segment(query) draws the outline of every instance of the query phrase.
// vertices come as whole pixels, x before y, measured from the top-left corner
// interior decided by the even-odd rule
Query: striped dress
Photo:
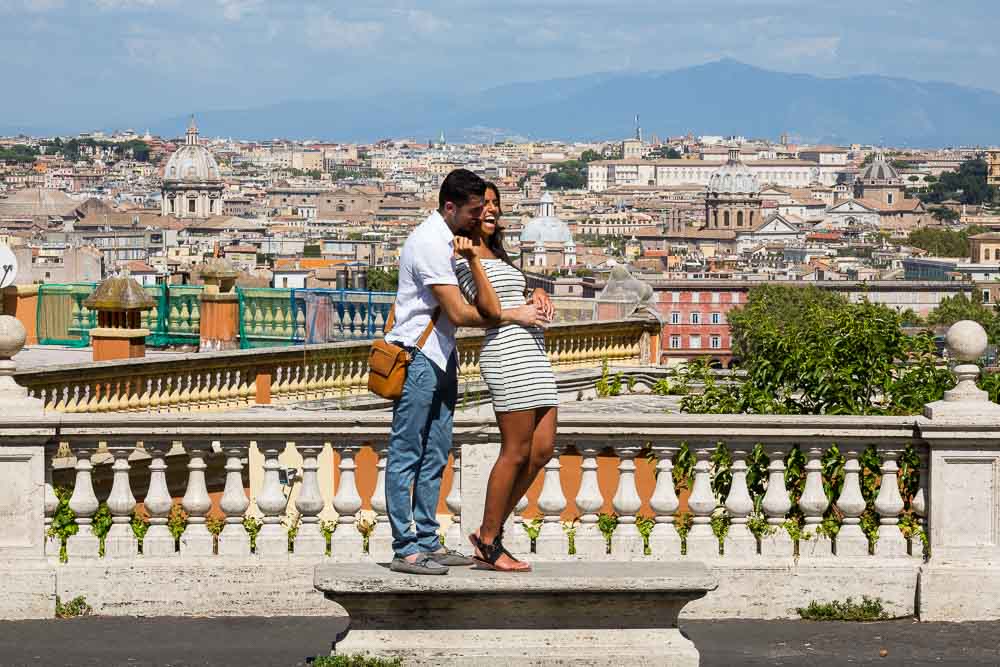
[[[487,329],[480,357],[481,373],[490,390],[495,411],[501,413],[530,410],[558,405],[558,394],[552,369],[545,351],[544,330],[539,327],[524,327],[515,323]],[[526,304],[524,294],[526,283],[523,273],[500,259],[481,259],[482,266],[496,293],[503,309],[514,308]],[[458,258],[455,268],[461,290],[470,303],[474,303],[477,292],[468,262],[463,258]]]

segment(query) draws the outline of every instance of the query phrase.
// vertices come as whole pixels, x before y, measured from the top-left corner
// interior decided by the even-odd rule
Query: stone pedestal
[[[94,362],[124,359],[143,358],[145,354],[146,338],[150,333],[148,329],[121,329],[98,327],[90,330],[90,337],[93,349],[93,358]]]
[[[678,617],[683,607],[717,587],[714,579],[702,563],[586,562],[567,567],[557,563],[536,563],[533,572],[515,575],[455,568],[445,577],[402,575],[370,562],[347,565],[323,564],[316,567],[315,586],[330,599],[347,610],[351,622],[346,632],[335,638],[336,655],[364,654],[403,658],[408,665],[557,665],[578,664],[616,666],[622,665],[693,666],[699,663],[698,650],[678,629]]]
[[[215,293],[207,292],[201,296],[200,343],[200,349],[204,351],[218,351],[235,349],[239,348],[239,320],[238,315],[239,305],[237,293]]]

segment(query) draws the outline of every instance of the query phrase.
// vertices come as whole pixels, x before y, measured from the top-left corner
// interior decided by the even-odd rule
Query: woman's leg
[[[519,411],[506,413],[496,413],[501,436],[501,448],[499,456],[491,472],[488,482],[483,519],[479,533],[480,539],[485,543],[491,543],[499,532],[507,515],[507,507],[513,491],[515,483],[529,465],[533,434],[535,429],[535,411]]]
[[[530,453],[527,461],[527,465],[523,466],[513,485],[501,523],[513,512],[518,502],[528,490],[539,473],[553,456],[557,425],[557,407],[539,408],[534,411],[535,423],[531,439]]]

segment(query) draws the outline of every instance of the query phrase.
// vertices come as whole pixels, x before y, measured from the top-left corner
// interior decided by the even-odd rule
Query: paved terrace
[[[331,638],[340,630],[341,620],[309,617],[243,618],[91,618],[67,620],[0,622],[0,664],[11,667],[31,666],[116,667],[295,667],[307,665],[310,657],[329,654]],[[919,623],[909,619],[870,623],[720,620],[683,622],[682,629],[699,647],[702,667],[784,666],[834,667],[871,664],[914,667],[946,665],[975,667],[1000,664],[1000,622],[962,623]]]

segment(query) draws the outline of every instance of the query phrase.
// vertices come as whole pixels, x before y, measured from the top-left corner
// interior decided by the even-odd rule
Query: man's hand
[[[474,243],[470,238],[456,235],[454,238],[454,250],[457,255],[465,259],[471,263],[477,256]]]
[[[555,306],[548,294],[541,288],[535,288],[527,302],[529,304],[533,304],[539,307],[546,321],[550,321],[554,318]]]

